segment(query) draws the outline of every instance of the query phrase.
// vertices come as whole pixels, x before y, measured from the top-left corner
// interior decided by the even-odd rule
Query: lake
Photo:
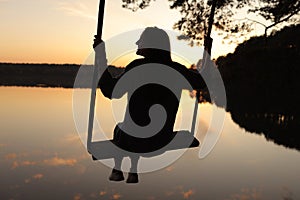
[[[1,122],[0,135],[1,164],[0,199],[149,199],[214,199],[218,200],[283,199],[300,199],[300,154],[298,150],[275,144],[261,135],[248,132],[233,121],[230,113],[226,112],[224,126],[219,140],[212,152],[202,160],[198,156],[199,148],[189,149],[180,158],[170,165],[157,171],[140,174],[140,184],[128,185],[123,182],[119,183],[107,181],[111,169],[99,161],[92,160],[80,138],[75,126],[72,107],[73,89],[51,88],[0,87],[0,105],[1,111],[0,118]],[[198,130],[203,129],[208,125],[213,104],[200,104],[199,125]],[[106,122],[103,128],[108,134],[111,138],[111,132],[114,128],[112,122]],[[183,127],[189,125],[183,119]],[[99,97],[104,104],[109,102]],[[187,94],[185,102],[189,102]]]

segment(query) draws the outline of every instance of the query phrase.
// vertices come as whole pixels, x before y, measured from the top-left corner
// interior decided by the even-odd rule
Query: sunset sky
[[[0,30],[1,34],[0,41],[0,62],[33,63],[75,63],[79,64],[83,63],[92,51],[93,36],[95,35],[97,27],[97,17],[99,0],[91,0],[87,1],[81,0],[28,0],[24,1],[16,0],[0,0],[0,13],[1,23]],[[153,2],[149,8],[135,12],[125,9],[121,7],[121,0],[113,0],[106,3],[104,30],[103,38],[106,40],[121,33],[139,28],[144,28],[148,26],[157,26],[160,28],[171,30],[173,25],[180,17],[179,11],[169,9],[169,4],[167,0],[158,0]],[[214,40],[212,52],[212,57],[217,58],[218,56],[233,52],[235,45],[222,44],[222,39],[215,31],[212,36]],[[252,34],[261,34],[261,27],[258,27]]]

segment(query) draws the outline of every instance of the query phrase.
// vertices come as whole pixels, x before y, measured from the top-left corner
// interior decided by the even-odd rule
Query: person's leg
[[[124,180],[124,176],[122,171],[121,170],[121,166],[123,158],[124,157],[118,157],[114,158],[115,165],[109,177],[109,180],[114,181],[122,181]]]
[[[121,167],[123,159],[123,157],[116,157],[118,158],[114,158],[114,162],[115,164],[114,169],[120,170],[121,172]]]
[[[131,165],[130,172],[135,173],[137,173],[138,169],[137,170],[138,166],[138,163],[140,156],[136,155],[132,155],[131,157],[130,155]]]
[[[130,156],[131,164],[130,172],[128,173],[128,177],[126,181],[128,183],[138,183],[138,181],[139,183],[137,170],[138,166],[139,156],[137,155],[132,155],[134,156]]]
[[[124,180],[123,171],[122,173],[121,168],[123,157],[124,156],[118,155],[114,158],[113,157],[115,165],[109,177],[109,180],[114,181],[120,181]],[[117,124],[114,130],[113,141],[116,143],[118,143],[120,139],[120,134],[121,134],[119,126],[119,124]]]

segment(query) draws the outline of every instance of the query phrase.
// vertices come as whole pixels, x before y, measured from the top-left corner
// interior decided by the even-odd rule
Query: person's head
[[[171,59],[170,50],[170,42],[168,34],[163,30],[156,27],[147,27],[143,32],[140,37],[140,38],[136,43],[138,46],[137,55],[139,55],[143,56],[147,58],[148,57],[158,58]]]

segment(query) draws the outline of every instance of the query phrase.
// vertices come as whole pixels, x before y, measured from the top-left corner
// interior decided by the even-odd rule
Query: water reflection
[[[256,113],[250,112],[244,113],[231,111],[231,115],[234,122],[238,124],[248,132],[260,134],[263,134],[268,141],[272,141],[278,145],[282,145],[286,147],[295,149],[300,150],[300,135],[298,134],[300,130],[299,126],[300,122],[300,118],[298,116],[277,114],[267,113]]]
[[[278,94],[278,88],[274,88],[270,87],[267,93],[265,93],[258,89],[253,97],[254,93],[247,90],[242,90],[236,86],[230,84],[227,88],[228,110],[231,114],[233,121],[250,133],[262,134],[268,141],[272,141],[276,144],[286,146],[284,147],[300,150],[300,135],[298,134],[300,130],[299,123],[300,125],[300,113],[297,98],[282,99]],[[295,87],[291,87],[291,89],[285,91],[291,96],[295,95]],[[259,88],[257,85],[253,84],[253,88]],[[241,86],[242,88],[246,86]]]
[[[1,122],[0,133],[0,170],[1,174],[0,185],[0,191],[1,199],[128,199],[216,199],[225,200],[246,198],[251,199],[256,195],[257,199],[299,199],[300,195],[299,187],[300,177],[300,156],[299,152],[276,145],[255,134],[251,134],[240,129],[238,125],[231,120],[231,115],[227,113],[222,136],[211,154],[203,160],[198,159],[198,149],[188,150],[181,158],[171,165],[156,172],[141,174],[141,183],[134,186],[123,184],[110,183],[107,176],[111,170],[99,162],[93,161],[81,142],[75,128],[72,112],[72,90],[56,88],[34,88],[0,87],[0,106],[1,110],[0,117]],[[209,124],[212,107],[210,104],[200,104],[199,129],[206,129],[205,125]],[[110,124],[105,128],[109,129]]]

